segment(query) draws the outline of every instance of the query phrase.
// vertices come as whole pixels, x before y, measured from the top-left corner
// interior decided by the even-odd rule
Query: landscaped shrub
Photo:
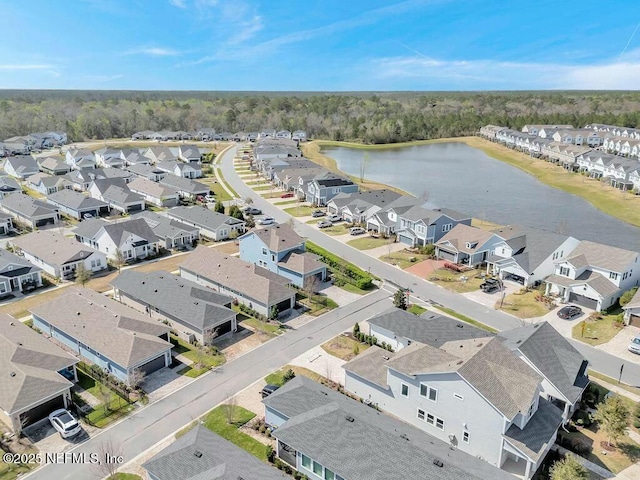
[[[573,418],[576,423],[580,426],[588,427],[592,424],[592,420],[591,416],[587,411],[583,410],[577,410],[574,415]]]
[[[633,421],[633,426],[636,428],[640,429],[640,419],[637,419]]]
[[[306,247],[307,251],[318,255],[323,262],[336,271],[345,274],[341,278],[345,281],[355,286],[360,289],[365,290],[372,286],[372,277],[359,268],[352,264],[344,261],[345,260],[314,244],[307,242]]]

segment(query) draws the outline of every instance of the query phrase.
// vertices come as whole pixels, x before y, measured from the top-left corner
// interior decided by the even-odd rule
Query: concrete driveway
[[[500,301],[503,295],[507,296],[520,290],[523,286],[515,285],[504,281],[504,290],[490,293],[486,293],[479,289],[471,292],[463,293],[462,295],[476,302],[491,308],[495,308],[496,304]]]
[[[290,364],[306,368],[313,371],[318,374],[328,378],[344,386],[345,380],[345,373],[342,367],[346,362],[325,352],[320,346],[316,346],[291,361]]]
[[[609,342],[596,346],[596,348],[618,356],[632,362],[640,364],[640,355],[628,351],[628,346],[634,338],[640,334],[640,328],[632,326],[626,326],[614,337]]]
[[[82,430],[79,434],[72,438],[66,439],[62,438],[50,423],[48,419],[44,419],[28,427],[24,430],[24,434],[39,451],[43,453],[61,453],[69,450],[85,442],[95,435],[100,429],[81,422]]]
[[[142,383],[142,387],[147,394],[150,403],[157,401],[166,396],[172,393],[176,390],[194,381],[194,379],[183,375],[179,375],[177,371],[185,367],[185,365],[179,365],[173,369],[165,368],[159,370],[144,378]]]

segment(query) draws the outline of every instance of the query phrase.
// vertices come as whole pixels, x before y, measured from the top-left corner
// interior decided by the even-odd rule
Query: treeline
[[[527,123],[559,123],[580,126],[595,122],[631,127],[640,127],[640,92],[459,92],[329,93],[189,92],[89,91],[28,91],[0,90],[0,139],[39,131],[56,130],[66,131],[71,141],[125,137],[142,130],[195,130],[201,127],[213,127],[220,131],[258,131],[265,128],[305,130],[310,138],[357,141],[368,143],[388,143],[474,134],[483,125],[490,123],[519,129]]]

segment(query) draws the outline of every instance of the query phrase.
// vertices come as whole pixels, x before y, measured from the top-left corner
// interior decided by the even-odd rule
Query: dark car
[[[263,212],[259,209],[252,207],[246,207],[243,211],[244,214],[251,215],[261,215],[262,213]]]
[[[294,197],[294,193],[290,192],[288,192],[283,194],[279,197],[284,198],[290,198]]]
[[[316,210],[312,212],[311,216],[315,218],[322,217],[326,215],[326,214],[324,211],[320,210]]]
[[[581,308],[576,306],[567,306],[560,309],[557,314],[559,318],[566,319],[572,319],[582,314],[583,312]]]
[[[485,293],[491,293],[495,291],[500,289],[500,284],[499,280],[490,278],[485,280],[485,282],[480,285],[480,289]]]
[[[270,395],[281,387],[272,384],[268,384],[262,389],[261,394],[262,398],[264,398]]]

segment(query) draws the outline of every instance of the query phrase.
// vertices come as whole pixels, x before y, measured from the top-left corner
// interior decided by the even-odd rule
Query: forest
[[[267,128],[292,130],[305,129],[309,138],[356,141],[375,144],[460,136],[474,134],[482,126],[488,123],[520,129],[524,124],[572,124],[576,127],[595,122],[631,127],[640,127],[640,92],[612,91],[474,92],[207,92],[24,90],[0,90],[0,139],[18,135],[51,130],[66,131],[71,141],[129,137],[138,130],[195,130],[200,127],[212,127],[219,131],[255,131]]]

